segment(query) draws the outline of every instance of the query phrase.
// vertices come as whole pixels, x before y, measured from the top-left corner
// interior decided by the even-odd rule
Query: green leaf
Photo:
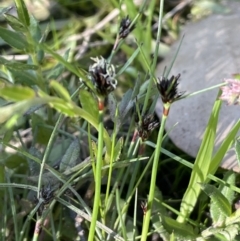
[[[30,171],[30,174],[33,175],[38,175],[40,170],[40,164],[42,163],[38,163],[32,159],[28,157],[27,159]],[[36,147],[32,146],[29,150],[29,154],[33,157],[35,157],[39,159],[40,160],[41,160],[43,155],[42,154]]]
[[[38,68],[38,66],[30,64],[27,64],[19,62],[13,60],[9,61],[4,58],[0,57],[0,64],[6,66],[7,68],[11,68],[15,70],[21,70],[19,71],[28,70],[37,70]]]
[[[121,126],[125,122],[127,118],[126,118],[129,113],[129,112],[133,106],[133,102],[131,98],[132,98],[132,93],[133,93],[132,89],[129,89],[124,95],[122,98],[122,99],[119,105],[119,112],[120,122]]]
[[[134,84],[134,86],[131,98],[133,100],[136,98],[139,93],[141,85],[141,81],[138,77],[136,81]]]
[[[31,35],[36,42],[39,42],[41,40],[42,36],[41,29],[38,22],[34,17],[34,16],[31,15],[30,18],[30,26],[29,28]]]
[[[14,128],[10,128],[12,129],[7,130],[5,134],[4,133],[3,142],[8,143],[12,138],[14,132]]]
[[[122,150],[123,144],[123,137],[119,138],[119,139],[114,149],[114,154],[113,161],[118,161]]]
[[[76,117],[78,116],[84,119],[89,122],[92,126],[98,130],[99,126],[97,121],[99,120],[94,117],[87,111],[77,106],[72,102],[67,102],[56,97],[52,97],[48,96],[45,92],[41,91],[38,91],[39,96],[41,96],[47,101],[49,105],[57,110],[61,113],[71,117]],[[111,156],[111,138],[105,128],[104,131],[103,136],[106,147],[106,152],[108,156]]]
[[[235,186],[236,184],[236,173],[232,172],[234,171],[229,171],[224,174],[223,181],[225,181],[225,183],[220,185],[219,189],[224,196],[226,197],[230,204],[231,205],[232,205],[235,198],[234,192],[227,184]]]
[[[156,231],[162,239],[163,241],[167,241],[170,239],[170,235],[169,234],[166,230],[163,225],[162,218],[162,216],[166,216],[167,215],[167,211],[165,207],[162,204],[162,194],[158,187],[156,185],[155,190],[155,197],[153,201],[152,211],[153,215],[152,214],[151,221],[153,226]]]
[[[230,225],[223,229],[218,231],[215,235],[217,238],[218,236],[218,240],[225,241],[236,241],[240,239],[235,239],[236,237],[239,233],[239,225],[235,224],[232,225]],[[219,236],[222,235],[223,237]]]
[[[35,93],[32,89],[28,87],[18,86],[5,86],[4,88],[0,89],[0,96],[5,99],[12,101],[16,101],[15,102],[24,100],[31,99],[35,97]]]
[[[21,84],[29,86],[36,85],[38,85],[38,80],[37,80],[35,75],[34,75],[28,71],[24,70],[20,70],[13,68],[15,67],[9,67],[8,65],[8,69],[11,73],[14,79],[15,83]]]
[[[178,241],[179,240],[192,240],[196,238],[197,236],[197,235],[194,231],[192,227],[189,225],[177,222],[177,221],[166,216],[162,216],[162,222],[165,229],[170,233],[172,233],[173,232]]]
[[[240,73],[235,73],[237,74],[233,74],[233,77],[236,79],[240,80]]]
[[[28,48],[28,44],[25,37],[21,34],[4,28],[0,27],[0,38],[2,38],[6,43],[15,48],[21,50],[26,50]]]
[[[140,50],[140,48],[138,47],[131,56],[132,57],[128,58],[128,60],[124,65],[118,72],[116,76],[118,76],[122,74],[124,72],[137,56]]]
[[[24,32],[26,29],[24,25],[19,21],[19,19],[14,16],[13,16],[9,14],[4,14],[4,16],[7,22],[15,31],[20,32]]]
[[[68,116],[72,117],[76,117],[77,115],[74,110],[74,104],[71,102],[67,102],[64,100],[58,98],[52,97],[54,98],[49,98],[49,100],[48,104],[52,107],[59,111],[61,113]]]
[[[228,171],[228,172],[224,174],[224,178],[223,179],[225,182],[224,186],[223,184],[218,187],[220,188],[218,188],[221,192],[226,198],[230,204],[231,205],[232,205],[234,198],[234,191],[229,187],[226,184],[235,185],[236,174],[234,172],[230,171]],[[220,226],[224,223],[226,218],[225,215],[221,214],[219,211],[218,205],[214,202],[211,202],[210,208],[210,212],[212,220],[213,220],[213,224],[215,227]]]
[[[239,137],[237,138],[236,138],[234,147],[235,149],[236,157],[238,162],[239,168],[240,166],[240,137]]]
[[[66,89],[58,82],[54,80],[53,79],[50,83],[50,87],[51,87],[55,90],[57,94],[65,100],[67,101],[71,101],[71,99],[70,95]]]
[[[99,114],[97,102],[96,100],[90,92],[86,90],[82,89],[79,94],[80,102],[82,106],[82,107],[85,111],[90,113],[96,120],[97,122],[98,120]]]
[[[12,9],[12,6],[8,7],[3,7],[5,8],[0,7],[0,16],[7,13],[8,12]]]
[[[97,158],[97,150],[98,152],[97,148],[97,145],[93,140],[91,144],[92,144],[92,149],[95,159]]]
[[[10,169],[14,169],[20,167],[22,165],[23,165],[27,166],[27,162],[26,159],[24,159],[21,155],[17,154],[13,154],[11,155],[5,159],[5,165]]]
[[[117,106],[117,101],[113,93],[111,93],[109,94],[107,100],[108,98],[108,105],[111,119],[114,123],[115,119],[115,117]]]
[[[34,99],[26,100],[21,101],[14,104],[11,104],[0,108],[0,114],[1,112],[0,119],[0,124],[1,124],[7,121],[5,128],[9,129],[13,127],[18,119],[19,118],[31,107],[35,105],[40,105],[45,103],[46,101],[45,99],[35,98]],[[1,129],[0,134],[2,130],[3,132],[3,129]]]
[[[47,163],[52,166],[53,166],[59,163],[59,160],[61,160],[63,156],[66,152],[72,142],[72,139],[64,139],[59,142],[56,142],[51,150],[50,154],[49,155],[49,160],[52,160]]]
[[[211,163],[213,148],[214,150],[214,144],[216,133],[216,128],[217,126],[219,113],[221,105],[221,101],[219,100],[218,96],[213,107],[213,109],[207,126],[204,135],[201,145],[194,164],[189,184],[185,193],[182,200],[180,210],[180,214],[177,219],[180,223],[185,222],[186,218],[188,218],[195,206],[199,195],[201,190],[200,185],[197,185],[197,183],[206,183]]]
[[[32,114],[31,115],[31,121],[32,131],[34,134],[36,144],[37,143],[46,145],[48,142],[52,132],[52,129],[46,127],[47,122],[44,120],[43,119],[40,115],[34,113]]]
[[[5,175],[5,170],[3,169],[5,169],[4,165],[0,164],[0,183],[4,183]]]
[[[231,130],[225,138],[223,142],[215,154],[212,160],[209,168],[209,172],[210,174],[214,174],[218,168],[222,160],[226,153],[232,146],[234,139],[240,128],[240,120],[238,120],[236,124],[233,126]]]
[[[240,209],[237,209],[231,216],[226,218],[226,223],[225,221],[226,226],[233,224],[239,224],[240,220]]]
[[[215,186],[208,184],[200,184],[201,187],[204,192],[210,197],[212,202],[217,206],[219,213],[219,214],[223,214],[225,217],[229,217],[231,215],[232,211],[231,205],[227,199]]]
[[[80,147],[79,140],[77,139],[75,139],[70,145],[63,157],[61,161],[59,171],[62,172],[63,172],[75,166],[79,157],[80,153]]]
[[[30,20],[29,16],[28,11],[25,4],[23,0],[15,0],[15,2],[17,10],[19,20],[27,27],[30,25]]]
[[[61,63],[58,64],[52,69],[47,77],[49,79],[56,79],[62,74],[65,69],[65,66]],[[70,49],[68,49],[65,53],[63,57],[66,61],[68,60]]]
[[[40,43],[38,46],[47,53],[51,54],[51,55],[61,63],[63,64],[65,68],[66,68],[77,76],[84,79],[85,78],[85,74],[82,69],[77,69],[74,65],[66,61],[63,57],[58,54],[45,44]]]
[[[45,41],[46,37],[46,33],[44,31],[43,35],[42,32],[38,22],[31,14],[30,17],[30,25],[29,30],[32,37],[37,43]],[[44,51],[37,46],[35,47],[35,51],[37,54],[37,59],[39,63],[42,63],[44,56]]]

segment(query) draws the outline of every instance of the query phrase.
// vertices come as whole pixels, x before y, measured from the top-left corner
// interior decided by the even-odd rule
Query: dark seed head
[[[96,90],[98,94],[102,96],[106,96],[115,89],[117,85],[117,81],[115,78],[115,69],[113,65],[108,63],[103,57],[97,58],[90,58],[95,61],[95,63],[89,67],[89,77],[94,85]]]
[[[159,127],[160,123],[159,119],[158,118],[155,114],[150,114],[148,115],[144,115],[142,118],[142,120],[139,120],[137,116],[135,116],[135,120],[137,123],[138,128],[138,133],[139,137],[141,137],[143,141],[147,140],[148,139],[150,134],[155,128]]]
[[[119,32],[119,38],[123,38],[123,39],[127,37],[129,33],[133,30],[135,26],[133,24],[131,27],[131,21],[128,16],[126,17],[121,20]]]
[[[179,82],[178,81],[180,77],[180,74],[176,75],[178,76],[173,76],[169,79],[168,79],[164,77],[158,78],[157,88],[158,88],[160,95],[162,99],[163,103],[167,103],[167,102],[171,103],[175,101],[180,98],[183,94],[183,92],[178,92],[178,86]]]

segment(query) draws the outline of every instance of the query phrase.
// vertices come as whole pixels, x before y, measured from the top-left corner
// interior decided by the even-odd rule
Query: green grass
[[[239,211],[232,208],[240,189],[237,187],[238,177],[235,173],[219,170],[220,163],[225,154],[234,143],[237,149],[236,135],[240,128],[240,121],[237,122],[215,154],[213,152],[219,113],[222,102],[217,95],[197,158],[191,158],[173,145],[165,131],[165,126],[171,107],[175,102],[223,85],[221,84],[188,95],[180,96],[176,84],[179,78],[168,78],[171,68],[174,63],[174,58],[163,75],[167,84],[163,84],[154,73],[161,54],[160,50],[167,33],[177,35],[180,22],[176,28],[169,19],[162,26],[162,20],[172,7],[162,1],[144,1],[140,4],[135,4],[131,1],[103,1],[58,1],[58,16],[54,16],[46,22],[39,22],[31,15],[23,0],[16,0],[17,17],[13,17],[6,8],[1,9],[1,16],[4,20],[0,28],[1,49],[0,68],[0,172],[1,224],[0,240],[125,240],[150,240],[155,234],[161,240],[239,240],[238,232],[240,216]],[[161,97],[163,101],[163,111],[160,121],[154,114],[156,100]],[[155,32],[152,27],[155,23],[158,27]],[[183,13],[182,19],[186,19],[187,13]],[[13,29],[7,28],[6,21]]]

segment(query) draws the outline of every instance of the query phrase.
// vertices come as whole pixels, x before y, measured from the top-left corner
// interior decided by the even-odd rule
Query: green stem
[[[40,196],[40,190],[42,185],[42,181],[43,173],[46,161],[48,157],[54,140],[55,136],[56,133],[60,123],[63,117],[63,115],[61,114],[58,119],[53,131],[51,135],[47,146],[43,157],[40,169],[38,183],[38,199]]]
[[[88,241],[93,241],[94,239],[96,224],[98,215],[100,199],[101,197],[101,181],[102,177],[101,172],[103,160],[102,161],[103,147],[103,133],[104,129],[103,124],[103,110],[99,110],[99,115],[98,142],[98,146],[97,159],[96,166],[95,185],[95,192],[93,208],[92,219],[91,223],[90,228],[89,234]]]
[[[148,233],[150,220],[151,216],[152,206],[153,201],[155,192],[156,180],[158,169],[158,165],[159,161],[160,153],[163,137],[165,124],[167,119],[167,116],[163,115],[162,118],[162,120],[159,132],[155,151],[153,163],[152,170],[151,180],[149,193],[148,198],[147,206],[147,210],[146,214],[144,218],[142,233],[141,237],[141,241],[146,241]]]
[[[19,240],[18,231],[19,230],[18,227],[17,217],[16,212],[16,208],[14,198],[12,187],[8,187],[9,194],[10,198],[10,202],[12,213],[12,214],[14,225],[15,240],[17,241]],[[9,175],[9,173],[7,170],[5,171],[6,175],[5,174],[8,183],[11,183]]]
[[[111,157],[109,165],[110,164],[108,175],[107,188],[105,198],[105,207],[107,207],[108,200],[111,186],[111,180],[113,169],[113,164],[112,166],[114,159],[114,151],[115,145],[117,134],[117,126],[116,122],[117,124],[118,112],[118,107],[117,110],[115,114],[114,129],[112,137],[112,142]],[[107,209],[105,209],[104,216],[104,220],[105,218],[107,213]]]
[[[42,183],[43,172],[45,165],[47,159],[49,155],[53,142],[53,141],[58,130],[61,122],[64,117],[64,115],[62,114],[60,114],[57,121],[52,133],[51,134],[49,141],[44,154],[41,164],[39,176],[38,183],[38,190],[37,195],[39,199],[40,193],[40,191]],[[79,88],[77,88],[77,90],[72,94],[71,98],[74,98],[79,91]]]
[[[157,34],[156,45],[154,53],[154,57],[153,62],[151,66],[150,79],[149,84],[146,95],[144,102],[144,104],[143,108],[142,113],[145,113],[146,108],[147,110],[147,105],[149,100],[151,97],[151,92],[154,79],[153,73],[155,72],[157,61],[159,49],[160,41],[161,37],[162,23],[163,14],[164,0],[162,0],[160,1],[159,12],[158,30]]]

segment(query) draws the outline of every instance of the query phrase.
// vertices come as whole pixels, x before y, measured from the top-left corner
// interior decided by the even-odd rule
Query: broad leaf
[[[170,233],[172,233],[173,232],[178,241],[179,240],[195,240],[197,236],[197,234],[196,234],[191,226],[186,224],[180,223],[173,219],[166,216],[162,216],[162,222],[165,229]]]
[[[28,44],[25,37],[21,34],[17,32],[12,31],[4,28],[0,27],[0,38],[2,38],[6,43],[15,48],[21,50],[26,50],[28,48]]]
[[[114,149],[114,156],[113,161],[118,161],[121,154],[122,149],[123,145],[123,137],[119,138],[119,139]]]
[[[5,99],[8,100],[18,102],[16,101],[20,101],[34,98],[35,97],[35,93],[32,89],[28,87],[18,86],[5,86],[4,88],[0,89],[0,96]]]
[[[217,206],[219,213],[219,214],[223,214],[225,217],[229,217],[231,215],[232,211],[231,205],[227,199],[215,186],[208,184],[200,184],[201,187],[206,194],[210,197],[212,202]]]
[[[210,213],[213,220],[213,224],[215,227],[220,226],[225,222],[226,216],[220,213],[219,210],[218,206],[216,202],[211,202],[210,209]],[[221,192],[226,198],[229,202],[231,206],[234,199],[234,191],[229,187],[225,185],[220,185],[218,189],[221,191]],[[236,177],[235,173],[231,171],[228,171],[224,176],[224,178],[223,178],[225,182],[231,185],[235,185],[235,181]]]
[[[61,161],[59,171],[62,172],[63,172],[73,167],[77,164],[77,159],[79,158],[80,152],[80,147],[79,140],[77,139],[75,139],[70,145],[63,157]]]
[[[52,107],[59,111],[61,113],[68,116],[72,117],[76,117],[77,115],[75,111],[74,110],[74,106],[75,104],[71,102],[67,102],[64,100],[59,98],[53,97],[54,98],[50,98],[48,104]]]
[[[12,129],[7,130],[5,134],[4,132],[3,142],[5,143],[9,143],[12,138],[14,132],[14,128],[10,128]]]
[[[31,121],[32,131],[34,134],[36,144],[37,143],[47,145],[49,141],[50,135],[51,137],[52,129],[47,127],[46,128],[46,124],[48,124],[42,117],[37,114],[33,113],[31,116]]]
[[[81,89],[79,93],[80,104],[81,104],[83,109],[94,117],[97,122],[98,122],[99,111],[98,110],[97,101],[90,92],[84,89]]]
[[[8,70],[11,72],[14,79],[15,83],[19,84],[28,85],[26,86],[38,85],[38,81],[35,75],[26,70],[20,70],[13,68],[15,67],[9,66],[8,65]]]
[[[115,116],[117,107],[117,103],[118,104],[116,99],[113,93],[110,93],[108,96],[108,105],[110,113],[111,120],[114,122],[115,122]]]
[[[13,154],[8,157],[5,159],[5,163],[6,167],[8,167],[10,169],[14,169],[20,167],[21,165],[25,165],[23,166],[27,167],[27,163],[26,159],[22,158],[24,157],[22,156],[17,153],[18,154]]]
[[[32,98],[34,99],[25,100],[17,102],[18,103],[8,105],[0,108],[0,114],[1,112],[0,119],[0,124],[2,124],[5,122],[6,122],[4,126],[0,129],[0,133],[5,132],[7,128],[8,129],[12,128],[16,123],[23,115],[27,110],[33,106],[38,105],[40,105],[46,103],[46,101],[45,99],[37,98]]]
[[[37,70],[38,68],[38,66],[30,64],[27,64],[19,62],[12,60],[11,61],[4,59],[6,58],[0,57],[0,64],[6,66],[7,68],[11,68],[15,70],[21,70],[19,71],[28,70]]]
[[[53,79],[50,83],[50,87],[52,87],[60,97],[63,97],[61,98],[67,101],[71,101],[71,99],[70,95],[66,89],[58,82],[54,80]]]

